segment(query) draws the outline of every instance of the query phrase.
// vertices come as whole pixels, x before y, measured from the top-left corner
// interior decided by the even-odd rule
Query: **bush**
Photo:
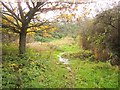
[[[45,70],[47,66],[46,63],[44,63],[46,60],[42,58],[41,60],[40,57],[40,53],[38,53],[30,49],[27,49],[27,51],[23,56],[23,58],[19,57],[18,53],[17,55],[16,52],[17,48],[14,44],[10,44],[10,46],[6,46],[4,45],[3,51],[4,51],[7,53],[3,55],[2,60],[3,60],[2,63],[2,74],[3,72],[2,79],[2,88],[26,88],[31,87],[31,82],[35,80],[37,76],[38,78]]]
[[[55,39],[53,38],[51,38],[39,36],[35,36],[35,41],[45,42],[49,42]]]
[[[117,17],[118,17],[117,7],[114,7],[114,8],[104,11],[96,16],[95,19],[91,20],[88,21],[86,26],[81,33],[81,38],[82,38],[81,40],[83,49],[87,49],[92,50],[95,55],[96,60],[100,60],[104,61],[108,60],[113,57],[115,56],[120,57],[120,47],[118,30],[117,25],[118,27],[118,21],[119,21]],[[116,62],[120,61],[120,60],[116,60]]]
[[[38,33],[35,34],[35,39],[34,37],[35,41],[45,42],[49,42],[52,41],[56,39],[60,39],[65,36],[64,34],[57,32],[51,32],[53,33],[48,33],[53,37],[44,37],[42,36]]]

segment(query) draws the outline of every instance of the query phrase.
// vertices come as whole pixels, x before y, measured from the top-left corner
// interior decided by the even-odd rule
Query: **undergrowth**
[[[62,52],[70,53],[74,53],[79,52],[79,47],[76,45],[75,44],[70,46],[71,45],[61,45],[57,50],[43,51],[41,53],[29,48],[27,48],[27,52],[26,52],[23,57],[25,58],[20,58],[17,51],[17,46],[12,44],[8,46],[7,45],[3,45],[3,51],[4,51],[2,63],[2,87],[5,88],[70,88],[74,86],[74,88],[114,88],[118,87],[118,67],[114,66],[113,68],[109,63],[110,62],[93,62],[89,61],[89,56],[90,52],[88,51],[81,51],[83,55],[89,55],[85,58],[69,58],[69,65],[65,65],[59,61],[57,56]],[[71,74],[67,69],[66,67],[70,67],[71,68],[73,73],[72,77],[69,75]],[[71,77],[72,79],[72,80],[70,79]]]

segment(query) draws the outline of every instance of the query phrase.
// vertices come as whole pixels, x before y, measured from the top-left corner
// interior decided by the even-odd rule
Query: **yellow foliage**
[[[30,33],[27,34],[31,36],[32,36],[36,33],[34,32],[30,32],[28,31],[36,31],[39,30],[37,31],[41,30],[42,32],[42,36],[45,37],[53,37],[49,34],[47,33],[52,32],[53,32],[58,29],[56,27],[52,27],[47,25],[45,25],[38,27],[34,27],[27,29],[28,30],[26,31]]]
[[[14,18],[10,16],[7,16],[8,19],[12,21],[14,20]]]
[[[46,33],[48,31],[44,30],[43,33]]]
[[[3,19],[2,22],[3,24],[7,24],[7,21]]]
[[[15,71],[19,70],[19,66],[16,64],[10,64],[10,67]]]
[[[43,36],[44,37],[48,37],[50,35],[47,33],[43,33],[42,37]]]
[[[14,21],[14,18],[10,16],[6,16],[7,19],[11,21]],[[3,19],[2,18],[2,23],[10,25],[8,24],[10,24],[7,20]]]
[[[44,26],[44,28],[50,28],[48,26]]]
[[[15,63],[9,65],[12,67],[14,66],[17,67],[17,64],[13,64]]]
[[[27,31],[38,30],[39,30],[39,27],[32,27],[27,30]]]
[[[73,17],[75,17],[75,14],[63,14],[57,17],[59,18],[63,18],[67,20],[72,20]]]
[[[29,32],[28,35],[33,36],[34,36],[35,32]]]
[[[49,28],[49,26],[40,26],[40,29],[43,30]]]
[[[55,27],[54,27],[52,28],[48,31],[53,32],[58,29]]]

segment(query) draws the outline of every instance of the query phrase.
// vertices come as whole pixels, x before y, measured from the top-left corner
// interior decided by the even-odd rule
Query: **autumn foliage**
[[[120,61],[119,58],[115,59],[117,58],[115,57],[120,57],[120,45],[118,35],[119,37],[118,29],[119,31],[118,26],[119,26],[118,23],[118,11],[117,13],[118,7],[113,7],[115,8],[104,11],[101,13],[97,15],[95,19],[94,18],[92,22],[91,19],[88,23],[87,28],[85,28],[85,31],[82,31],[81,36],[81,40],[82,46],[84,49],[88,49],[92,50],[95,56],[96,60],[98,60],[105,61],[110,60],[112,65],[119,65]]]

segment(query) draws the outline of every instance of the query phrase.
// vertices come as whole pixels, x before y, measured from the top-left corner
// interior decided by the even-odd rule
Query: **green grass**
[[[98,63],[87,61],[88,62],[84,61],[80,61],[78,58],[78,60],[70,61],[71,65],[70,65],[76,74],[75,78],[78,80],[75,81],[76,83],[75,87],[80,88],[86,87],[87,88],[94,88],[92,87],[97,88],[114,88],[118,87],[118,68],[116,67],[110,67],[112,66],[108,63],[100,62]]]
[[[3,86],[1,87],[6,88],[14,88],[17,86],[24,88],[72,88],[70,87],[79,88],[114,88],[118,87],[118,67],[114,66],[113,68],[109,63],[110,62],[97,62],[99,63],[89,61],[89,59],[90,58],[86,57],[82,59],[78,58],[73,58],[69,59],[69,65],[65,65],[60,62],[59,61],[57,55],[62,52],[70,53],[74,53],[79,51],[79,49],[78,45],[70,45],[64,44],[66,45],[61,45],[57,50],[43,51],[42,52],[42,53],[36,51],[28,48],[24,58],[21,59],[17,54],[17,49],[15,45],[6,46],[2,49],[5,51],[5,55],[3,55],[3,71],[2,69],[3,75],[3,83],[2,81]],[[69,72],[66,67],[68,67],[69,66],[72,70],[72,72]],[[88,51],[85,52],[88,53]],[[73,74],[72,75],[72,76],[69,75]],[[83,51],[82,49],[81,52]]]
[[[63,50],[63,52],[75,52],[79,51],[79,46],[77,44],[71,45],[70,45],[64,44],[66,45],[62,45],[58,48],[61,50]]]

